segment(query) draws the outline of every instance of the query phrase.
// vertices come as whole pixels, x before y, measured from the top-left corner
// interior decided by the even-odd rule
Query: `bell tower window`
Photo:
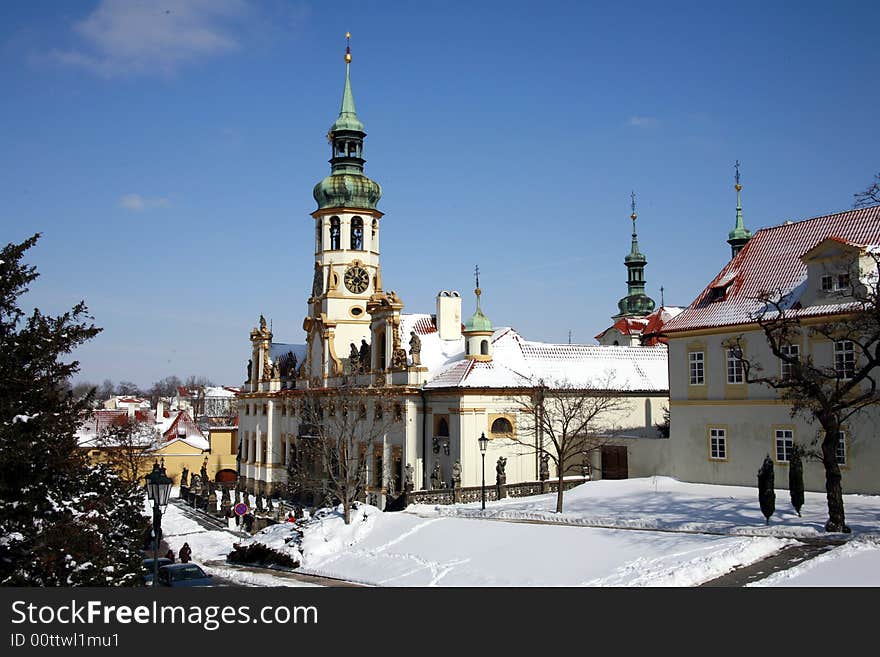
[[[480,344],[480,349],[481,355],[488,355],[489,353],[489,344],[488,340],[482,340]]]
[[[330,219],[330,250],[340,250],[340,218],[335,216]]]
[[[363,250],[363,221],[361,217],[353,217],[351,223],[351,232],[350,237],[351,245],[351,249],[356,250]]]

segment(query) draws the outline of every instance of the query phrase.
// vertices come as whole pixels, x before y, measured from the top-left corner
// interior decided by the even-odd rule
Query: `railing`
[[[480,502],[482,498],[482,486],[460,487],[405,492],[387,506],[385,510],[401,510],[411,504],[448,505],[452,504]],[[485,487],[486,501],[494,501],[508,497],[515,498],[557,492],[559,484],[557,480],[521,482],[515,484],[489,485]],[[565,478],[563,482],[563,490],[568,490],[590,480],[586,478]]]

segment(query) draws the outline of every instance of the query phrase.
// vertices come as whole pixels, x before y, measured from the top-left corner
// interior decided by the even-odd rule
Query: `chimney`
[[[459,292],[442,290],[438,293],[436,304],[436,326],[441,340],[457,340],[462,337],[461,328],[461,316],[462,304]]]
[[[164,400],[159,399],[157,403],[156,414],[156,422],[161,423],[164,418]]]
[[[130,403],[127,408],[128,412],[128,417],[129,421],[133,422],[135,418],[136,404],[132,403]]]

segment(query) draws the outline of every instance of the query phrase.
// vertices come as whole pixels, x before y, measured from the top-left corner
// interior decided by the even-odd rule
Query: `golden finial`
[[[476,284],[475,293],[478,298],[481,294],[481,290],[479,282],[479,267],[477,264],[475,267],[475,274]]]
[[[346,44],[345,63],[350,64],[352,60],[350,49],[350,39],[351,35],[350,32],[346,32]]]
[[[632,211],[631,218],[634,223],[637,218],[637,215],[635,209],[635,195],[634,191],[631,191],[631,205]]]

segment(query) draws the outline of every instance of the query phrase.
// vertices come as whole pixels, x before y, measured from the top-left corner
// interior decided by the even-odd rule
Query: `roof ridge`
[[[880,204],[861,208],[851,208],[847,210],[842,210],[795,221],[791,220],[783,220],[783,222],[775,225],[759,228],[756,232],[770,231],[782,228],[786,228],[797,225],[816,220],[829,218],[852,213],[859,213],[871,210],[880,210]]]

